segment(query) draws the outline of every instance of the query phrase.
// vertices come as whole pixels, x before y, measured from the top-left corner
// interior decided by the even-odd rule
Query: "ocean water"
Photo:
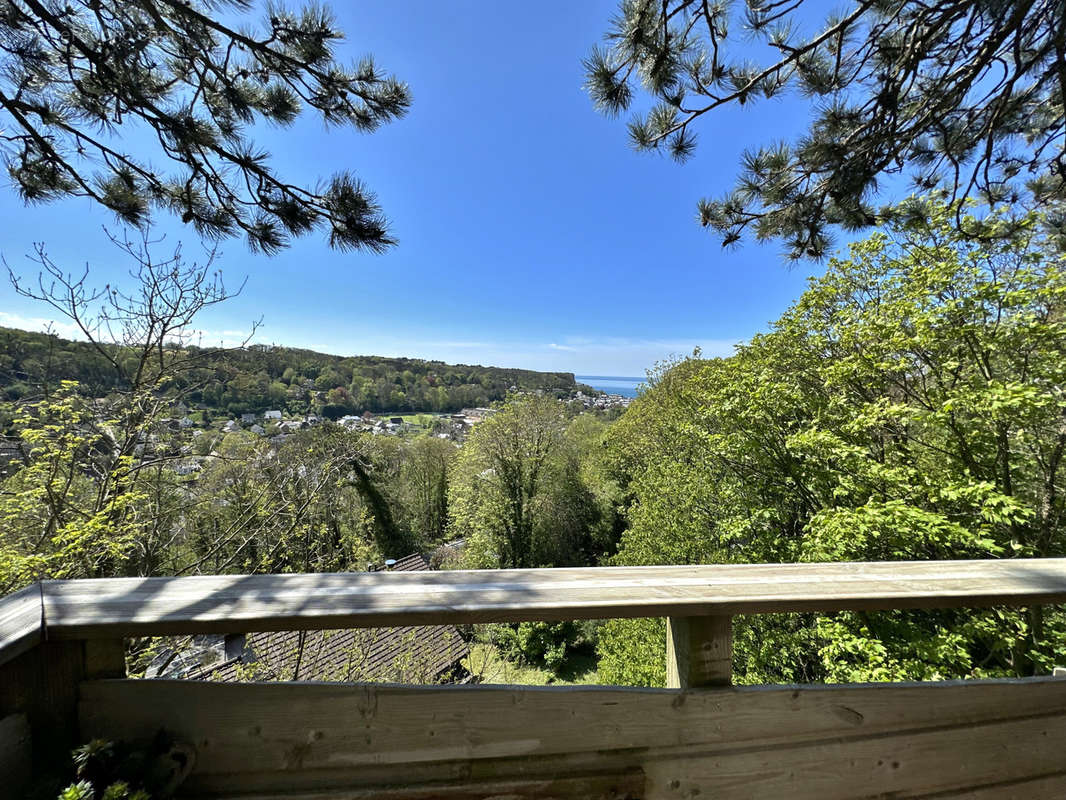
[[[609,393],[629,397],[637,397],[637,386],[646,382],[646,378],[640,377],[612,376],[575,375],[577,382],[585,384],[595,389]]]

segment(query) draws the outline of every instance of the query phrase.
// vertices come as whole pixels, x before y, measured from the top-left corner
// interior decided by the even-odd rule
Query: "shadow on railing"
[[[732,615],[783,612],[1034,605],[1066,602],[1066,559],[992,561],[758,565],[189,577],[42,582],[0,602],[0,766],[22,771],[82,736],[143,739],[165,728],[196,755],[182,792],[209,796],[298,792],[317,797],[344,789],[346,797],[775,797],[964,796],[973,798],[1066,796],[1066,766],[1060,744],[1066,734],[1066,680],[1041,679],[863,686],[730,688]],[[399,687],[341,684],[225,684],[124,680],[123,638],[143,636],[622,617],[667,617],[669,689],[466,687]]]

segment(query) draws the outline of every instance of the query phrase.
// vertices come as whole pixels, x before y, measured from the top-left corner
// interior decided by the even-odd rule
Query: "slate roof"
[[[396,561],[390,571],[396,572],[399,571],[426,571],[430,569],[430,565],[423,555],[417,553],[405,557]]]
[[[286,680],[418,683],[429,683],[458,677],[460,660],[468,656],[469,648],[454,626],[412,626],[406,627],[349,629],[318,631],[261,632],[246,634],[243,643],[227,636],[226,655],[239,654],[213,666],[201,668],[187,677],[225,682]],[[415,554],[398,560],[390,571],[420,571],[430,569],[424,556]]]

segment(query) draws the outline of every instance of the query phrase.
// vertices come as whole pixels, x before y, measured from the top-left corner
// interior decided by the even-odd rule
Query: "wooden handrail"
[[[43,637],[43,605],[41,585],[35,584],[0,599],[0,663],[10,660],[39,644]]]
[[[50,640],[108,638],[169,634],[599,618],[727,616],[752,613],[1026,605],[1066,602],[1066,558],[969,561],[834,563],[626,567],[465,571],[347,573],[46,581],[0,601],[0,660],[6,660],[36,634]]]
[[[1066,683],[1052,678],[948,684],[732,689],[732,615],[770,612],[1029,605],[1066,602],[1066,558],[974,561],[789,564],[233,576],[45,581],[0,600],[0,675],[0,775],[64,760],[82,736],[133,742],[152,738],[163,727],[181,744],[182,764],[194,768],[188,793],[200,796],[306,790],[324,799],[323,786],[370,797],[381,788],[420,782],[420,797],[439,797],[442,786],[465,798],[536,792],[573,797],[774,796],[819,798],[878,793],[923,796],[986,787],[973,796],[996,797],[1007,784],[1029,797],[1060,798],[1066,790],[1060,743],[1066,735]],[[666,616],[666,691],[628,688],[398,687],[126,680],[126,637],[166,634],[649,616]],[[0,780],[0,800],[20,796],[18,780]],[[570,781],[567,785],[538,783],[545,775]]]

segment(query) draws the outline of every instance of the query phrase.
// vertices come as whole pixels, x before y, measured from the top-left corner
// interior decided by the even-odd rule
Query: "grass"
[[[480,683],[535,686],[544,685],[597,685],[596,661],[592,654],[576,653],[569,657],[557,672],[517,663],[506,658],[490,643],[477,643],[472,645],[470,655],[463,661],[463,665]]]
[[[441,415],[434,412],[402,413],[392,412],[376,412],[372,415],[376,418],[383,418],[387,420],[394,417],[403,419],[406,423],[419,424],[432,421],[432,419]]]

